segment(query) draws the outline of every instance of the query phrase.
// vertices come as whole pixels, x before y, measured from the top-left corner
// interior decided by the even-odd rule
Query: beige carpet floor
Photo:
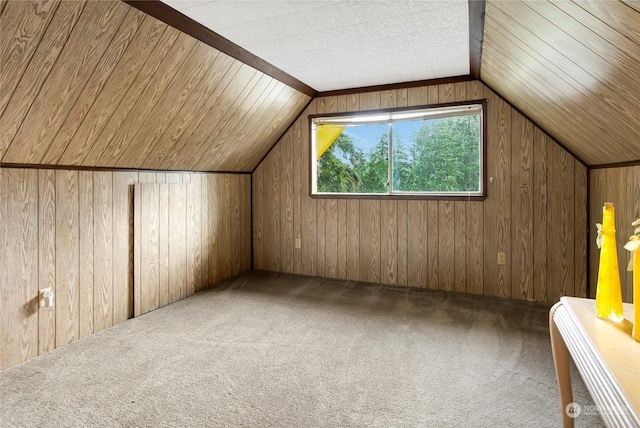
[[[439,427],[560,427],[560,408],[548,334],[547,308],[534,303],[396,288],[288,275],[254,272],[223,282],[192,297],[131,320],[0,373],[0,420],[3,427]],[[594,404],[584,385],[574,370],[574,398],[581,406]],[[575,421],[578,427],[604,426],[598,415],[582,415]]]

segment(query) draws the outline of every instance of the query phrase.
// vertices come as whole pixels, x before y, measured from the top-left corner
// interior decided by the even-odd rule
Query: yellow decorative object
[[[341,126],[330,124],[319,124],[316,129],[316,159],[319,159],[333,143],[341,134],[345,128],[345,126]]]
[[[597,244],[601,250],[596,295],[596,317],[618,322],[624,320],[621,293],[621,287],[617,254],[615,234],[615,223],[614,208],[612,203],[606,202],[603,208],[603,221],[602,225],[598,225],[598,235]]]
[[[633,339],[640,342],[640,218],[635,221],[631,224],[636,228],[628,243],[623,247],[631,252],[631,259],[628,268],[629,271],[633,270],[633,317],[634,315],[632,335]]]

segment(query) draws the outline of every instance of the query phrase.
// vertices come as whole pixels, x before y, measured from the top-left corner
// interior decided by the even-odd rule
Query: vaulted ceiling
[[[303,46],[296,36],[286,37],[271,51],[276,65],[269,63],[269,44],[253,40],[243,49],[214,32],[233,36],[232,25],[210,23],[212,29],[198,28],[187,34],[173,27],[180,20],[194,28],[190,19],[158,2],[67,0],[0,0],[0,162],[4,165],[27,164],[68,166],[220,171],[251,171],[315,95],[314,79],[324,73],[308,74],[315,66],[295,66],[297,58],[305,57],[294,46]],[[640,161],[640,8],[634,0],[509,1],[487,0],[483,35],[473,16],[450,18],[450,22],[468,22],[470,68],[464,68],[474,74],[474,39],[483,39],[480,78],[588,165]],[[446,70],[445,57],[437,58],[436,50],[406,48],[414,57],[382,80],[348,75],[336,88],[398,82],[429,77],[434,70]],[[316,10],[340,3],[360,20],[343,26],[367,24],[355,11],[382,23],[388,17],[375,17],[376,6],[398,17],[395,25],[411,16],[413,28],[428,28],[429,11],[417,16],[387,7],[398,2],[361,2],[344,0],[314,2]],[[242,26],[270,23],[276,11],[255,7],[254,12],[272,15],[243,17],[235,33],[242,35]],[[162,5],[162,21],[126,4]],[[185,13],[212,1],[180,2]],[[375,25],[381,41],[394,30],[391,26]],[[434,2],[442,9],[460,7],[460,0]],[[422,7],[419,2],[400,1],[405,10]],[[460,74],[458,67],[436,77]],[[344,56],[344,67],[358,58]],[[470,1],[469,12],[483,2]],[[449,59],[462,57],[458,47]],[[279,19],[278,26],[287,25],[287,19]],[[228,0],[218,0],[218,8]],[[330,60],[339,65],[340,57]],[[313,36],[305,41],[315,43]]]
[[[251,171],[308,102],[309,96],[217,50],[118,0],[84,1],[76,0],[18,1],[1,2],[0,29],[1,56],[0,115],[0,158],[3,163],[180,170]]]
[[[481,72],[481,79],[526,114],[588,165],[607,164],[640,160],[640,11],[621,1],[578,0],[568,1],[510,1],[488,0],[486,4],[485,28]]]

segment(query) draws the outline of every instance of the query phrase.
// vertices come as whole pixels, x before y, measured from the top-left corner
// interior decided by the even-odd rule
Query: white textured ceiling
[[[378,1],[374,0],[297,1],[275,0],[216,0],[162,0],[167,4],[212,30],[319,91],[323,91],[455,76],[469,74],[469,33],[467,0]]]

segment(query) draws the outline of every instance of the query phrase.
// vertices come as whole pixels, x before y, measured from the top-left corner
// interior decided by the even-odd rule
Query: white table
[[[574,427],[574,418],[570,417],[566,409],[573,400],[569,368],[569,355],[573,359],[594,401],[598,412],[608,427],[640,427],[640,344],[631,338],[632,322],[632,304],[624,304],[625,319],[619,323],[601,320],[595,316],[595,300],[581,298],[563,297],[550,310],[549,322],[553,356],[559,387],[564,427]]]

